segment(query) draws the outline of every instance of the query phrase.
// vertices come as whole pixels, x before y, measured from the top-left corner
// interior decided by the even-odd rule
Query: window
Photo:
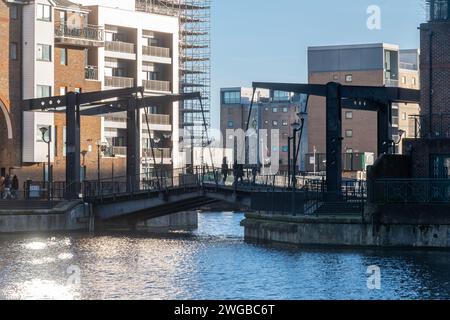
[[[407,79],[406,76],[402,76],[402,84],[406,84],[407,83]]]
[[[417,82],[415,77],[413,77],[412,80],[412,85],[416,85]]]
[[[336,81],[340,80],[339,79],[339,76],[336,74],[333,75],[333,80]]]
[[[67,91],[67,87],[60,87],[60,92],[59,93],[61,96],[66,95]]]
[[[276,101],[289,101],[290,99],[290,93],[288,92],[280,91],[278,90],[274,90],[273,93],[273,100]]]
[[[274,107],[276,108],[272,108],[272,112],[274,113],[278,113],[278,108]]]
[[[436,21],[443,20],[447,20],[449,11],[448,4],[448,0],[435,0],[432,4],[433,8],[432,9],[432,20],[438,20]]]
[[[13,41],[10,45],[10,59],[13,60],[17,60],[18,50],[18,44],[14,42]]]
[[[228,125],[227,123],[228,127],[229,128],[233,128],[234,126],[234,122],[232,121],[228,121]]]
[[[240,104],[241,102],[241,96],[240,91],[227,91],[223,93],[223,98],[224,104]]]
[[[402,113],[402,120],[407,120],[407,113]]]
[[[37,85],[37,89],[36,96],[38,98],[50,97],[51,95],[51,86],[41,85]]]
[[[50,22],[51,21],[52,13],[51,6],[42,4],[37,4],[37,19],[42,21],[46,21]]]
[[[270,121],[266,120],[264,121],[267,126],[269,123],[269,122]]]
[[[347,148],[346,151],[346,153],[350,154],[353,153],[353,148]]]
[[[50,62],[51,60],[51,46],[49,45],[41,44],[37,44],[37,60],[41,61],[45,61]]]
[[[82,91],[82,89],[80,88],[74,88],[74,92],[77,93],[81,93]]]
[[[282,113],[288,113],[288,108],[286,107],[284,107],[282,111],[284,112]]]
[[[284,126],[288,126],[288,121],[284,120],[283,119],[282,125]]]
[[[11,5],[10,10],[10,18],[14,20],[17,20],[19,17],[18,6],[16,5]]]
[[[274,126],[272,127],[277,127],[278,125],[278,121],[277,120],[273,120],[272,125]]]
[[[349,83],[353,81],[353,78],[351,74],[349,74],[345,76],[345,80],[348,84]]]
[[[353,130],[349,129],[351,130],[346,130],[345,132],[345,136],[348,138],[352,138],[353,136]]]
[[[287,146],[283,146],[282,148],[282,152],[287,153],[289,149],[289,147]]]
[[[348,111],[346,112],[345,113],[345,118],[348,119],[353,119],[353,113],[352,111]]]
[[[67,55],[68,56],[67,48],[60,48],[60,64],[63,65],[67,65],[68,63]]]

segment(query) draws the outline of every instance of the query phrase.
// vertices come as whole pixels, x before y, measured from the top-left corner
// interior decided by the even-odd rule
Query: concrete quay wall
[[[0,234],[5,233],[21,233],[44,232],[74,231],[87,230],[88,228],[89,208],[81,201],[63,203],[52,209],[20,210],[4,210],[0,211]]]
[[[408,224],[382,224],[362,223],[360,218],[331,217],[326,218],[261,215],[249,213],[241,224],[245,227],[245,240],[262,243],[278,243],[294,245],[301,245],[365,247],[400,247],[423,248],[450,248],[450,225],[436,225],[430,224],[426,225]]]

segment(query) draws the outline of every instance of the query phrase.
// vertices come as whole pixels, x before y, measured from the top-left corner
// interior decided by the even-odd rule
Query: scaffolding
[[[210,37],[211,21],[210,17],[211,13],[211,0],[136,0],[136,9],[142,11],[158,14],[178,17],[180,22],[180,93],[185,93],[200,92],[203,100],[203,105],[198,101],[185,101],[180,109],[181,128],[190,133],[194,141],[195,145],[204,147],[207,128],[210,128],[211,79],[211,42]]]

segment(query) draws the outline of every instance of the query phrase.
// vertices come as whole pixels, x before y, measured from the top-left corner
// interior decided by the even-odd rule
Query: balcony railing
[[[108,51],[126,53],[130,54],[134,54],[136,53],[135,46],[133,43],[122,42],[118,41],[106,41],[105,44],[105,50]]]
[[[157,57],[170,58],[170,50],[169,48],[150,46],[143,46],[142,51],[143,49],[143,55],[152,56]]]
[[[125,88],[129,88],[134,87],[134,78],[120,77],[109,76],[105,76],[105,85],[106,87]]]
[[[102,42],[104,39],[104,30],[98,26],[94,26],[90,25],[80,27],[72,26],[65,24],[57,24],[55,27],[55,36],[59,38],[73,38],[86,40],[93,41],[97,41]]]
[[[159,125],[171,125],[170,121],[170,117],[169,115],[153,114],[149,114],[148,116],[148,120],[150,124]],[[143,119],[143,122],[145,125],[146,121],[145,116]]]
[[[408,126],[410,134],[409,134],[408,138],[413,138],[417,139],[421,138],[436,139],[450,138],[450,114],[444,114],[433,114],[430,121],[430,115],[415,115],[410,117]]]
[[[170,88],[171,84],[169,81],[149,80],[143,80],[143,85],[146,91],[155,91],[170,92]]]
[[[170,148],[153,148],[154,154],[156,160],[163,158],[164,159],[169,159],[172,157],[172,153]],[[149,158],[153,158],[153,156],[152,149],[146,148],[144,148],[143,151],[143,157]]]
[[[85,69],[85,79],[88,80],[99,80],[98,75],[98,67],[94,66],[86,66]]]
[[[399,86],[399,82],[398,80],[390,79],[385,79],[385,86],[388,87],[397,87]]]

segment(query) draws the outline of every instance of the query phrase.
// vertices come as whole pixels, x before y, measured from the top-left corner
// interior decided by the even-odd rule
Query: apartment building
[[[67,0],[2,1],[0,7],[2,35],[0,40],[6,49],[0,54],[0,62],[3,68],[0,91],[0,143],[5,148],[0,148],[0,166],[2,174],[15,173],[22,182],[26,179],[41,180],[48,177],[46,141],[51,137],[51,159],[54,180],[65,180],[65,117],[63,113],[38,112],[22,112],[22,100],[64,94],[68,92],[84,92],[140,86],[144,86],[146,95],[177,94],[179,90],[179,18],[149,13],[135,10],[135,0],[76,0],[77,4]],[[97,179],[99,166],[102,178],[125,175],[126,135],[126,115],[119,113],[100,117],[81,117],[82,178]],[[150,113],[148,123],[142,112],[141,121],[141,148],[142,172],[152,172],[156,160],[159,167],[171,168],[181,162],[178,151],[179,135],[179,103],[171,103],[166,105],[148,106]],[[50,128],[48,136],[42,138],[41,127]],[[152,142],[155,147],[155,156],[148,151]]]
[[[419,66],[419,50],[400,50],[399,46],[383,43],[378,44],[345,45],[312,47],[308,48],[308,76],[310,84],[325,84],[329,82],[337,82],[344,85],[381,86],[388,86],[415,89],[419,89],[420,85]],[[377,154],[377,116],[374,112],[344,109],[342,114],[343,128],[343,150],[347,153],[372,153]],[[309,127],[308,143],[309,153],[325,153],[326,149],[325,140],[326,133],[325,98],[317,97],[310,97],[308,109],[310,126]],[[413,128],[410,117],[419,113],[419,104],[393,104],[392,117],[392,123],[393,141],[397,143],[396,151],[401,152],[401,146],[400,139],[413,135]]]
[[[299,121],[298,113],[304,110],[305,101],[301,101],[300,97],[286,92],[263,90],[257,90],[255,95],[253,107],[248,128],[260,129],[267,130],[268,135],[267,140],[269,146],[268,155],[272,152],[279,152],[280,156],[280,170],[287,171],[288,165],[288,138],[293,136],[293,131],[292,124]],[[220,124],[222,135],[225,141],[235,138],[227,136],[227,130],[234,130],[241,129],[246,130],[249,117],[250,107],[253,92],[252,88],[237,87],[233,88],[225,88],[221,89],[220,106],[221,104]],[[307,118],[305,118],[305,124],[298,165],[299,169],[304,167],[304,154],[306,153],[307,133]],[[272,130],[279,130],[279,149],[273,146],[270,137]]]

